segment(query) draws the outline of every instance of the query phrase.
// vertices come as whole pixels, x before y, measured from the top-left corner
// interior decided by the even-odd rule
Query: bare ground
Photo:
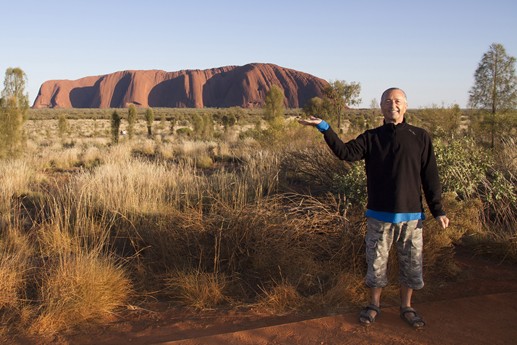
[[[415,295],[414,306],[428,323],[424,330],[415,331],[400,319],[396,303],[388,301],[382,308],[382,313],[371,327],[364,327],[357,323],[358,311],[328,314],[274,316],[261,314],[253,310],[225,310],[196,312],[167,307],[157,303],[125,312],[110,324],[73,335],[52,339],[52,343],[65,344],[131,344],[224,345],[239,344],[248,345],[298,344],[302,345],[353,344],[363,345],[370,344],[488,344],[492,345],[517,344],[517,266],[473,256],[461,250],[455,259],[462,270],[460,276],[456,281],[444,284],[430,295],[421,297]],[[19,343],[44,343],[42,339],[27,339]]]

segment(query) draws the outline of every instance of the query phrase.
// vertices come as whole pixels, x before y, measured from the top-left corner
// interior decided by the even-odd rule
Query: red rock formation
[[[141,107],[228,107],[232,106],[251,107],[263,106],[266,94],[272,85],[279,85],[283,90],[286,98],[285,105],[289,108],[303,107],[310,98],[321,95],[328,82],[309,74],[271,64],[254,63],[242,66],[229,66],[204,70],[185,70],[174,72],[167,72],[159,70],[141,70],[125,71],[99,76],[91,76],[72,81],[68,80],[54,80],[43,82],[32,108],[112,108],[125,107],[131,103]]]

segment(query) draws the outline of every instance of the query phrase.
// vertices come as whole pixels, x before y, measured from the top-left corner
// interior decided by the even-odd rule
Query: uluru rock
[[[92,76],[74,80],[51,80],[43,83],[32,108],[118,108],[133,104],[140,107],[190,107],[194,108],[239,106],[248,108],[259,107],[264,104],[265,96],[272,85],[277,85],[284,91],[286,107],[291,108],[303,107],[310,98],[321,95],[328,82],[309,74],[271,64],[254,63],[241,66],[228,66],[203,70],[185,70],[173,72],[158,70],[136,70],[122,71],[100,76]]]

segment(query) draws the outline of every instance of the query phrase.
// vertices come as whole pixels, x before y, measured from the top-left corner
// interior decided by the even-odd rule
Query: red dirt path
[[[463,271],[457,281],[445,284],[430,297],[415,296],[414,306],[422,315],[428,324],[424,330],[415,331],[400,319],[397,305],[383,305],[382,312],[375,324],[367,328],[357,324],[358,311],[332,315],[306,315],[272,316],[260,315],[252,311],[235,311],[187,312],[174,309],[161,309],[157,306],[152,310],[138,309],[121,316],[120,320],[103,328],[61,339],[53,339],[53,343],[70,344],[120,344],[229,345],[233,344],[256,345],[297,344],[301,345],[368,344],[466,344],[470,345],[483,344],[497,345],[517,344],[517,265],[503,264],[462,253],[455,258]]]

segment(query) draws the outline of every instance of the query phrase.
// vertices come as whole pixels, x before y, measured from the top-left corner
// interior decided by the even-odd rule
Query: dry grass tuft
[[[36,174],[33,168],[23,160],[14,160],[12,161],[0,161],[0,220],[7,221],[11,219],[12,204],[14,196],[23,194],[29,191],[29,186]]]
[[[0,310],[7,310],[12,309],[16,310],[22,306],[21,301],[25,299],[25,294],[26,282],[29,269],[29,260],[33,253],[33,249],[30,245],[28,238],[15,229],[8,229],[2,233],[0,241]]]
[[[228,299],[225,295],[225,290],[227,287],[228,281],[227,277],[223,274],[195,271],[178,271],[165,278],[165,288],[168,295],[185,305],[191,307],[201,310],[211,309],[224,303]]]
[[[272,314],[279,315],[285,314],[302,309],[305,302],[302,296],[298,292],[295,286],[287,282],[283,282],[274,286],[270,290],[263,289],[263,296],[258,303],[258,307]]]
[[[29,333],[35,334],[50,335],[60,331],[67,330],[88,322],[103,322],[112,316],[115,310],[125,304],[131,292],[131,285],[123,269],[117,265],[109,258],[85,253],[68,256],[63,256],[53,262],[42,278],[41,286],[39,290],[40,307],[38,315],[29,329]]]
[[[336,284],[320,297],[319,301],[323,307],[332,309],[335,308],[346,308],[352,306],[357,306],[365,303],[369,297],[369,292],[364,283],[364,277],[347,272],[341,272],[337,275]]]

